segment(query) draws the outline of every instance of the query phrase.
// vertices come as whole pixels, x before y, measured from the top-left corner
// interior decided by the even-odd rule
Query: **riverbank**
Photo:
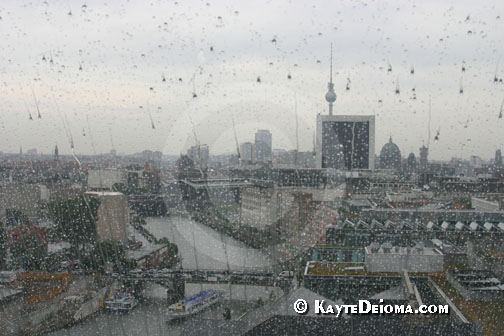
[[[50,332],[50,336],[63,336],[70,335],[74,336],[95,335],[127,336],[140,335],[158,336],[165,335],[181,335],[184,328],[191,319],[184,320],[176,323],[166,323],[165,316],[168,304],[162,300],[141,301],[137,307],[128,314],[115,314],[103,312],[99,312],[82,322],[67,328]],[[223,300],[211,308],[203,311],[194,318],[201,319],[213,319],[224,320],[225,307],[231,309],[231,319],[236,320],[248,311],[255,309],[259,306],[282,296],[283,292],[279,288],[260,286],[227,285],[205,284],[186,284],[186,297],[205,289],[220,290],[223,294]]]
[[[187,218],[170,216],[171,217],[152,217],[146,218],[146,227],[155,237],[166,237],[178,246],[183,269],[216,270],[229,270],[233,271],[250,270],[272,270],[274,263],[268,254],[263,251],[252,248],[244,243],[226,235],[222,234],[207,226]]]
[[[4,305],[0,311],[0,329],[4,335],[12,335],[38,334],[61,328],[65,326],[72,325],[92,315],[101,309],[101,304],[106,293],[109,287],[94,288],[92,276],[74,276],[66,288],[66,290],[55,296],[43,300],[39,302],[28,302],[25,294],[16,299]]]

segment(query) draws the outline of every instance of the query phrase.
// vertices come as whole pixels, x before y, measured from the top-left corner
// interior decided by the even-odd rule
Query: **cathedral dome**
[[[401,153],[399,147],[393,142],[390,136],[389,142],[384,145],[381,150],[380,155],[380,165],[382,169],[391,169],[400,170],[401,164]]]

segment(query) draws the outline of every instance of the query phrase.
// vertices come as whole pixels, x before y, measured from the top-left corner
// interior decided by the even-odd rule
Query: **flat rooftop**
[[[143,245],[141,248],[134,250],[126,250],[126,258],[132,260],[138,260],[142,259],[163,248],[167,246],[166,245],[160,244],[145,244],[147,245]]]
[[[385,273],[375,272],[369,272],[364,269],[365,263],[349,263],[327,262],[315,262],[311,261],[307,263],[304,276],[368,276],[397,277],[401,277],[400,273],[389,272]],[[433,273],[419,273],[407,272],[413,276],[440,276],[441,274],[435,272]]]
[[[13,297],[18,294],[22,293],[22,290],[16,289],[4,288],[0,288],[0,301],[2,301],[11,297]]]
[[[86,194],[84,195],[95,196],[119,196],[124,194],[120,192],[106,191],[88,191],[84,193]]]
[[[450,272],[457,282],[466,289],[472,291],[489,291],[504,292],[504,282],[498,278],[492,273],[488,271],[480,270],[452,270]]]
[[[411,247],[412,248],[404,247],[393,247],[388,249],[381,247],[376,251],[373,251],[369,246],[364,248],[367,254],[379,254],[402,255],[444,255],[438,249],[434,248],[422,248],[421,252],[416,249],[417,248]]]

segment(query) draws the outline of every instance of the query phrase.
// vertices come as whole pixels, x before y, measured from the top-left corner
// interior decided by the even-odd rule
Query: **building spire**
[[[55,145],[54,154],[54,161],[59,161],[59,152],[57,144]]]
[[[329,103],[329,115],[333,115],[333,103],[334,103],[336,99],[336,95],[334,91],[334,85],[332,81],[332,75],[333,71],[332,62],[332,44],[331,42],[330,62],[330,81],[328,84],[328,91],[325,96],[326,101]]]
[[[332,66],[332,44],[331,42],[330,55],[330,83],[332,83],[332,75],[333,71]]]

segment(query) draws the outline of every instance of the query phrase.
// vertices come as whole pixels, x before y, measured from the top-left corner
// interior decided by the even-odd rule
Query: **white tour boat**
[[[185,298],[178,302],[169,306],[167,316],[167,321],[171,321],[173,320],[180,319],[191,316],[200,312],[211,306],[216,303],[220,300],[222,296],[220,292],[213,290],[203,290],[198,293],[186,298]]]
[[[115,295],[107,297],[104,301],[104,307],[107,311],[114,312],[130,312],[138,303],[138,299],[128,291],[126,292],[122,292],[116,291]]]

